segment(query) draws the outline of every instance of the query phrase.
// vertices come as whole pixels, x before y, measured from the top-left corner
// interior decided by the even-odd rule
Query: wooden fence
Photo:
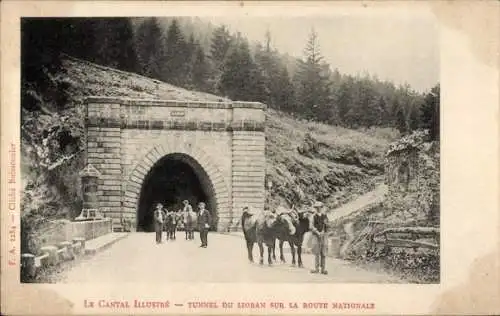
[[[440,248],[440,229],[433,227],[398,227],[394,228],[388,228],[374,235],[371,241],[376,245],[381,245],[387,248],[412,248],[415,250],[422,248],[436,250]]]

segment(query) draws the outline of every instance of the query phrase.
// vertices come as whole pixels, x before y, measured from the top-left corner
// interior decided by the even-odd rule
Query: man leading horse
[[[312,251],[315,256],[315,268],[310,273],[318,273],[327,274],[327,271],[325,267],[326,262],[326,257],[328,241],[327,237],[328,223],[328,218],[324,211],[323,203],[317,202],[313,204],[314,214],[311,222],[310,231],[312,232],[311,241],[311,247]]]

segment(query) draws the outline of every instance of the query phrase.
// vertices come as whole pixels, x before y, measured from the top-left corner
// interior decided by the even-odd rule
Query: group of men
[[[310,230],[312,234],[310,244],[312,251],[315,256],[315,267],[310,273],[318,273],[327,274],[325,258],[327,251],[328,218],[321,202],[317,202],[313,204],[314,213],[310,225]],[[211,219],[210,212],[206,209],[206,205],[203,201],[198,204],[198,215],[194,211],[188,200],[184,200],[181,218],[183,222],[186,236],[186,240],[193,240],[194,236],[193,229],[197,222],[201,243],[200,247],[205,248],[208,246],[208,231],[210,227]],[[162,243],[162,234],[164,226],[167,221],[168,211],[164,209],[162,203],[157,203],[154,212],[154,219],[156,235],[156,244]]]
[[[164,208],[161,203],[157,203],[154,210],[154,224],[156,235],[156,244],[162,243],[162,232],[167,224],[167,239],[171,239],[175,240],[175,232],[177,225],[177,221],[182,221],[185,232],[186,240],[194,240],[194,228],[197,223],[199,231],[201,243],[200,247],[205,248],[208,246],[208,232],[212,219],[210,213],[206,208],[206,204],[203,202],[198,203],[198,215],[194,211],[188,200],[184,200],[180,216],[179,217],[177,212],[170,212]],[[168,227],[168,225],[173,225],[172,227]]]

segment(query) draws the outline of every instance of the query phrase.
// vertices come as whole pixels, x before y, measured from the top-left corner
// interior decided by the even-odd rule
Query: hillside
[[[62,61],[62,67],[57,74],[49,77],[49,81],[43,91],[29,87],[23,102],[22,122],[23,180],[23,216],[35,218],[42,223],[46,217],[73,217],[81,204],[76,170],[83,167],[83,98],[92,95],[155,99],[188,100],[222,100],[219,96],[187,90],[149,78],[97,65],[66,56]],[[271,199],[273,205],[283,202],[290,204],[306,204],[315,199],[323,200],[330,206],[338,206],[375,187],[376,183],[383,181],[384,163],[384,153],[397,135],[389,129],[374,129],[363,132],[311,122],[297,120],[287,114],[270,109],[267,113],[266,139],[267,174],[274,184]],[[55,107],[56,99],[65,98],[63,106]]]

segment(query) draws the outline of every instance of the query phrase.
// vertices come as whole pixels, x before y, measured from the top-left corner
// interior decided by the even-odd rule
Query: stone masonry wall
[[[122,171],[121,162],[121,153],[120,126],[108,126],[101,127],[89,126],[87,129],[87,164],[92,164],[101,174],[98,183],[98,189],[97,194],[100,208],[106,213],[106,216],[112,216],[120,213],[121,207],[121,175]],[[112,103],[90,103],[87,109],[87,117],[91,120],[98,120],[100,117],[105,116],[114,120],[118,120],[120,113],[120,104]]]
[[[233,134],[232,154],[233,158],[232,163],[233,210],[233,217],[232,230],[240,230],[239,221],[243,207],[248,206],[257,210],[264,210],[265,194],[265,136],[264,132],[236,131]]]
[[[155,147],[162,144],[187,143],[201,150],[213,161],[225,180],[228,193],[231,197],[231,185],[230,181],[231,177],[231,133],[227,132],[185,131],[159,130],[145,130],[127,129],[121,131],[122,151],[122,186],[121,190],[125,195],[127,180],[137,164]],[[135,217],[135,210],[131,213],[127,211],[124,217]]]
[[[265,121],[264,104],[248,102],[193,102],[150,100],[138,100],[92,97],[87,99],[87,162],[93,165],[103,175],[99,180],[98,197],[101,209],[117,223],[122,218],[134,219],[136,215],[135,208],[143,178],[151,166],[158,160],[177,148],[193,154],[209,175],[211,184],[216,187],[217,205],[223,205],[224,210],[218,210],[219,230],[239,229],[238,224],[243,206],[250,206],[256,209],[263,209],[265,198],[265,140],[264,127]],[[146,161],[148,166],[139,166],[139,173],[137,166]],[[170,148],[162,151],[157,148]]]

